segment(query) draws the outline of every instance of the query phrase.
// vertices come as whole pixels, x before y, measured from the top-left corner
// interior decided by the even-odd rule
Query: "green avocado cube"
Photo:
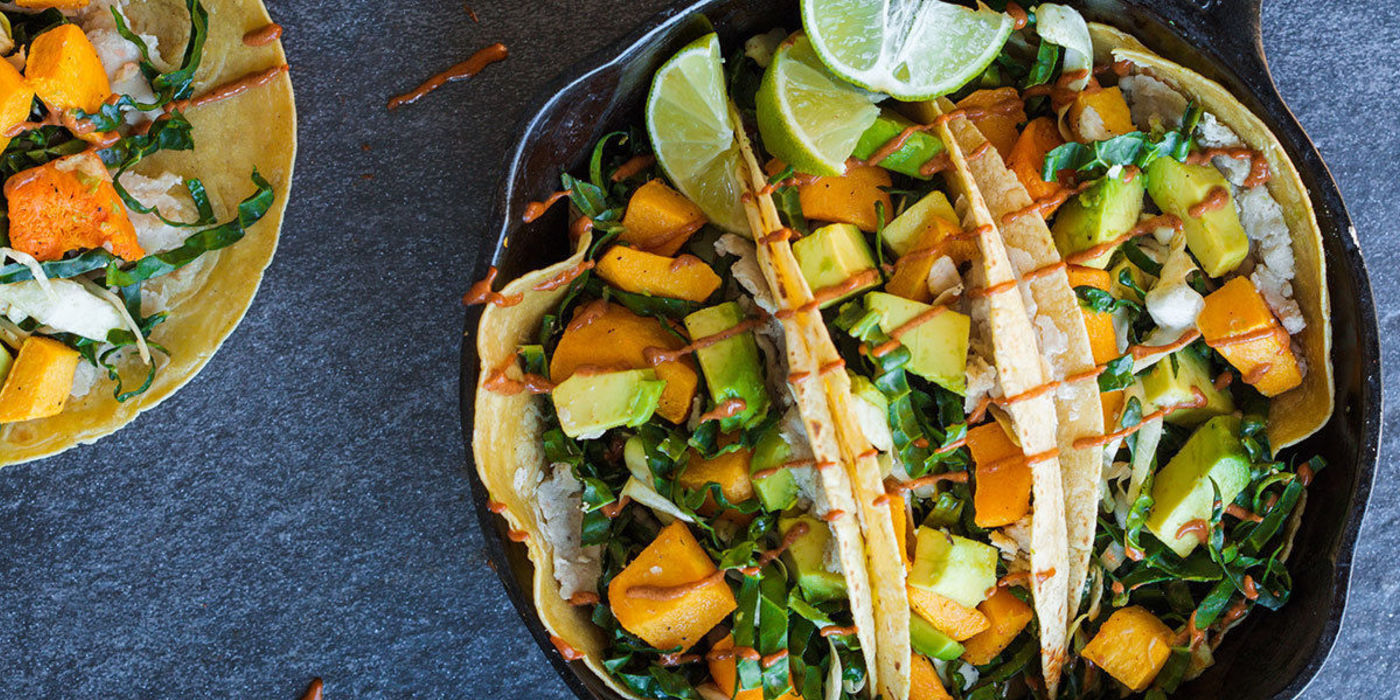
[[[969,346],[970,316],[948,309],[924,320],[911,328],[905,329],[898,340],[909,350],[911,357],[904,369],[960,395],[966,392],[966,365]],[[867,308],[879,315],[879,326],[884,333],[890,334],[934,307],[929,305],[881,292],[872,292],[866,296]]]
[[[777,424],[769,427],[754,446],[750,461],[751,476],[773,468],[778,471],[752,479],[752,484],[764,510],[771,512],[782,511],[792,507],[796,502],[798,494],[796,479],[791,469],[781,467],[792,458],[792,449],[783,436]]]
[[[910,614],[909,619],[911,648],[916,652],[925,656],[946,661],[951,661],[960,657],[966,651],[964,646],[940,630],[917,614]]]
[[[0,384],[3,384],[11,369],[13,362],[13,357],[6,347],[0,343]]]
[[[919,179],[927,180],[932,177],[921,172],[921,166],[946,151],[939,138],[925,131],[916,131],[899,148],[878,163],[880,167]],[[864,160],[869,158],[879,149],[896,138],[908,127],[913,126],[914,122],[888,109],[882,109],[875,121],[860,137],[853,153],[854,157]]]
[[[1206,397],[1206,404],[1200,408],[1174,410],[1164,418],[1167,423],[1189,427],[1194,427],[1214,416],[1233,413],[1235,406],[1231,396],[1226,392],[1215,388],[1206,363],[1200,356],[1188,350],[1181,350],[1157,362],[1142,378],[1145,402],[1159,408],[1189,403],[1195,400],[1193,387]]]
[[[1230,414],[1210,419],[1194,432],[1179,451],[1155,476],[1151,493],[1154,503],[1146,523],[1147,529],[1182,558],[1188,556],[1199,544],[1198,536],[1190,532],[1178,536],[1182,526],[1194,520],[1211,520],[1214,492],[1218,487],[1222,504],[1230,504],[1248,484],[1250,479],[1250,460],[1239,439],[1240,419]]]
[[[862,232],[853,224],[832,224],[818,229],[811,234],[793,243],[792,248],[803,276],[813,293],[823,289],[841,286],[856,276],[876,268],[876,263]],[[879,275],[873,275],[867,283],[855,286],[841,296],[826,300],[821,306],[825,308],[881,283]]]
[[[644,369],[595,373],[576,373],[557,386],[551,394],[561,429],[571,438],[589,438],[599,436],[608,429],[625,426],[634,427],[646,423],[655,411],[666,382],[657,378],[654,370]]]
[[[847,369],[846,373],[851,384],[851,392],[854,397],[864,401],[879,410],[882,415],[887,414],[889,405],[888,398],[867,378]]]
[[[1131,300],[1140,304],[1145,302],[1143,294],[1135,290],[1141,290],[1145,292],[1151,288],[1156,279],[1130,261],[1125,258],[1110,268],[1110,287],[1109,291],[1115,298]],[[1137,288],[1130,286],[1124,282],[1124,274],[1125,270],[1127,279]]]
[[[1182,220],[1188,248],[1208,276],[1218,278],[1235,269],[1249,252],[1249,242],[1238,218],[1229,184],[1221,173],[1212,165],[1193,165],[1181,163],[1170,157],[1160,157],[1147,166],[1147,192],[1162,211],[1176,216]],[[1215,188],[1222,188],[1226,194],[1224,204],[1197,217],[1191,215],[1191,209],[1205,200]]]
[[[883,241],[894,253],[896,258],[904,256],[916,248],[925,232],[934,224],[932,219],[941,218],[956,225],[960,221],[946,195],[941,191],[935,189],[910,206],[888,223],[880,234]]]
[[[1143,207],[1144,177],[1134,177],[1130,180],[1121,175],[1115,177],[1104,177],[1062,206],[1056,214],[1052,232],[1058,250],[1064,257],[1080,252],[1115,239],[1137,225]],[[1104,269],[1112,254],[1111,250],[1085,263],[1086,266]]]
[[[968,608],[974,608],[984,600],[996,585],[997,549],[990,545],[935,529],[921,526],[917,529],[915,557],[908,582],[912,586],[947,597]]]
[[[733,416],[720,418],[720,429],[726,432],[755,425],[766,417],[770,403],[765,382],[763,365],[753,332],[748,330],[700,348],[695,353],[715,406],[733,399],[743,400],[744,408]],[[721,333],[745,322],[745,314],[736,302],[728,302],[699,310],[685,317],[684,324],[693,342]]]
[[[831,544],[832,537],[830,529],[826,523],[810,515],[779,518],[779,530],[785,538],[789,531],[799,523],[805,523],[808,531],[796,539],[783,555],[785,561],[796,574],[798,585],[809,602],[819,602],[846,599],[846,583],[843,573],[830,571],[826,565],[827,551]]]

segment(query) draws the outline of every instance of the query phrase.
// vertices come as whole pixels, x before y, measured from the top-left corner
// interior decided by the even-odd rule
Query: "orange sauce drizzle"
[[[433,76],[413,90],[388,101],[388,109],[392,110],[404,104],[411,104],[437,89],[448,83],[471,78],[490,65],[508,58],[508,49],[503,43],[495,43],[478,51],[465,61],[456,64],[441,73]]]

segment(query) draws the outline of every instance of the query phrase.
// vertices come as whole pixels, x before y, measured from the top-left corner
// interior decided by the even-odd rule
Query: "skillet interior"
[[[1180,697],[1268,698],[1298,695],[1321,666],[1337,635],[1344,606],[1353,547],[1371,485],[1379,441],[1381,406],[1379,349],[1371,290],[1351,222],[1337,188],[1319,155],[1276,92],[1263,57],[1258,24],[1258,0],[1179,0],[1175,2],[1091,0],[1076,3],[1089,19],[1112,24],[1135,35],[1155,51],[1225,85],[1272,129],[1296,164],[1312,198],[1323,236],[1332,304],[1337,409],[1326,428],[1290,452],[1323,455],[1330,465],[1310,487],[1306,515],[1292,555],[1293,599],[1281,612],[1258,611],[1230,634],[1208,673],[1180,689]],[[639,122],[652,72],[675,51],[707,28],[693,13],[704,12],[729,46],[759,29],[799,26],[793,2],[786,9],[740,0],[707,0],[660,13],[615,47],[586,60],[565,79],[552,85],[532,108],[516,148],[509,153],[495,204],[496,251],[490,260],[479,260],[469,279],[479,279],[493,263],[506,280],[566,257],[566,210],[560,206],[529,226],[519,220],[526,204],[559,188],[558,173],[582,167],[594,142],[606,132]],[[581,698],[616,697],[578,663],[565,662],[554,649],[532,606],[529,563],[523,546],[507,541],[504,523],[485,509],[486,492],[471,467],[467,469],[491,561],[529,630],[570,688]],[[480,310],[467,312],[462,355],[461,401],[464,437],[470,441],[477,370],[474,333]]]

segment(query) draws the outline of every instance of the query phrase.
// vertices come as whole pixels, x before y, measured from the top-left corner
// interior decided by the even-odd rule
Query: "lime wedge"
[[[844,174],[846,160],[853,152],[861,136],[876,120],[880,110],[870,101],[870,94],[838,79],[826,69],[807,38],[799,34],[785,41],[780,45],[764,75],[756,99],[758,128],[765,148],[774,156],[804,173],[833,176]]]
[[[646,106],[646,125],[657,160],[674,186],[701,209],[713,224],[731,232],[748,232],[748,226],[741,199],[744,186],[738,174],[742,159],[730,117],[718,37],[713,32],[685,46],[655,73]]]
[[[984,8],[976,10],[934,0],[801,0],[803,25],[819,56],[833,73],[859,86],[887,94],[904,101],[924,100],[953,92],[982,72],[999,53],[1014,24],[1009,16]]]

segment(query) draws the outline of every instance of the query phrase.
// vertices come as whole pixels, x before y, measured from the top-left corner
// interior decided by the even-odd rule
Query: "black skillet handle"
[[[1264,68],[1261,28],[1261,14],[1262,0],[1181,0],[1181,4],[1188,6],[1199,20],[1202,30],[1213,36],[1223,55],[1242,58],[1247,56],[1258,60],[1260,68]]]

